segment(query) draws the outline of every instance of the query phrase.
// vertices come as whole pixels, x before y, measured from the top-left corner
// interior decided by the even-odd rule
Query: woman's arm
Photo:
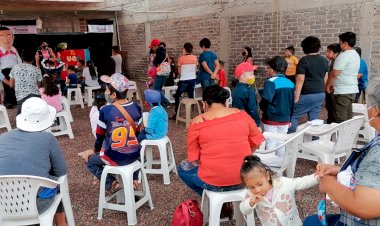
[[[188,144],[187,153],[187,157],[190,162],[196,161],[200,159],[200,150],[201,150],[199,142],[199,133],[200,133],[199,129],[194,128],[194,125],[191,124],[188,131],[187,140],[187,146]],[[197,119],[195,118],[192,123]]]
[[[328,194],[333,201],[341,208],[355,216],[365,219],[371,219],[380,217],[380,189],[369,188],[364,186],[357,185],[354,190],[352,190],[339,183],[334,176],[324,176],[321,181],[320,186],[320,191]]]
[[[296,77],[296,83],[294,93],[295,91],[294,96],[294,101],[296,104],[299,100],[299,99],[301,92],[304,82],[305,76],[304,74],[297,74]]]

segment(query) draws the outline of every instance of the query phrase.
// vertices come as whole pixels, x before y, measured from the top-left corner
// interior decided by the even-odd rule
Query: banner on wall
[[[72,50],[64,50],[60,52],[61,58],[62,61],[66,63],[66,65],[71,65],[76,66],[78,61],[80,60],[84,60],[85,62],[88,60],[90,60],[90,51],[87,49],[74,49]]]
[[[107,24],[103,25],[97,24],[88,24],[88,32],[91,33],[111,33],[115,32],[113,30],[113,24]]]
[[[4,25],[7,27],[15,34],[37,34],[37,26],[35,25]]]

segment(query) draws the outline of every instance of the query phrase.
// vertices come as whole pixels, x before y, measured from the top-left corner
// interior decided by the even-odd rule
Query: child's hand
[[[211,76],[212,79],[217,79],[218,77],[219,76],[215,73],[211,74]]]
[[[90,155],[94,154],[94,150],[92,149],[91,149],[78,153],[78,156],[82,158],[85,162],[86,164],[88,161],[88,159]]]
[[[249,203],[251,207],[252,207],[264,198],[260,195],[254,195],[254,196],[250,198],[250,202]]]
[[[330,175],[335,176],[339,173],[340,167],[338,166],[328,164],[320,163],[316,166],[316,175],[320,176],[321,178],[326,175]]]

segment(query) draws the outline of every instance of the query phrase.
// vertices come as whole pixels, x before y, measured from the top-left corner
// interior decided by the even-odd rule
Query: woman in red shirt
[[[260,130],[250,116],[245,112],[235,108],[225,108],[226,101],[229,97],[229,92],[218,85],[213,85],[206,88],[203,93],[203,106],[205,113],[195,117],[189,127],[187,140],[188,148],[187,160],[182,161],[178,169],[178,173],[181,179],[193,190],[201,196],[204,189],[215,191],[223,191],[234,190],[242,188],[240,177],[240,168],[243,162],[244,157],[253,153],[262,142],[264,138]]]

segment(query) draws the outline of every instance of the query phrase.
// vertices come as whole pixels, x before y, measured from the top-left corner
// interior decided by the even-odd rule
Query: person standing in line
[[[15,47],[13,47],[14,38],[14,34],[9,28],[5,27],[0,27],[0,81],[2,81],[4,89],[4,106],[9,109],[13,108],[17,104],[17,100],[15,94],[15,90],[9,86],[10,82],[9,74],[12,68],[17,64],[21,64],[22,61]]]
[[[246,62],[247,62],[253,65],[254,63],[253,59],[252,50],[250,47],[247,46],[243,48],[242,53],[243,59],[241,63]]]
[[[329,67],[329,71],[330,73],[333,69],[333,67],[335,60],[340,52],[341,52],[340,45],[337,43],[333,43],[335,44],[331,44],[328,46],[325,54],[327,59],[330,61]],[[331,124],[331,123],[335,122],[334,103],[333,98],[333,94],[331,93],[326,93],[325,103],[325,107],[327,111],[328,115],[328,117],[326,121],[327,124]]]
[[[119,53],[120,49],[119,46],[112,46],[112,56],[111,56],[115,62],[115,73],[119,73],[122,74],[122,57]]]
[[[325,99],[325,92],[324,88],[328,70],[328,62],[326,58],[321,56],[319,52],[321,45],[319,38],[312,36],[308,36],[301,42],[301,46],[306,56],[301,58],[297,67],[297,71],[294,98],[295,103],[294,110],[291,121],[291,126],[288,131],[288,133],[292,133],[296,131],[298,125],[298,121],[305,113],[308,117],[308,120],[311,121],[318,118],[320,114],[321,107]]]
[[[219,70],[219,63],[218,58],[214,51],[210,50],[211,45],[211,41],[207,38],[203,38],[199,43],[201,48],[203,52],[200,55],[198,60],[200,65],[199,70],[199,80],[201,84],[203,90],[207,87],[215,84],[215,79],[217,78],[217,74]]]
[[[358,85],[358,74],[360,67],[360,57],[358,53],[353,49],[356,43],[356,34],[352,32],[346,32],[339,35],[339,43],[342,51],[335,60],[333,70],[329,74],[325,87],[327,93],[333,93],[334,107],[335,117],[336,123],[340,123],[347,120],[352,118],[352,103],[354,102],[356,94],[359,92]]]
[[[288,66],[285,73],[286,77],[294,83],[295,83],[296,71],[299,60],[298,59],[295,55],[294,57],[295,50],[293,46],[288,46],[285,50],[285,59],[288,65]]]
[[[362,49],[359,47],[354,47],[355,51],[359,54],[360,58],[360,67],[358,75],[358,85],[359,93],[357,93],[355,99],[355,103],[358,103],[360,97],[363,92],[363,97],[366,97],[365,96],[365,91],[367,86],[368,80],[368,67],[366,61],[361,57]],[[362,98],[364,99],[366,98]]]

